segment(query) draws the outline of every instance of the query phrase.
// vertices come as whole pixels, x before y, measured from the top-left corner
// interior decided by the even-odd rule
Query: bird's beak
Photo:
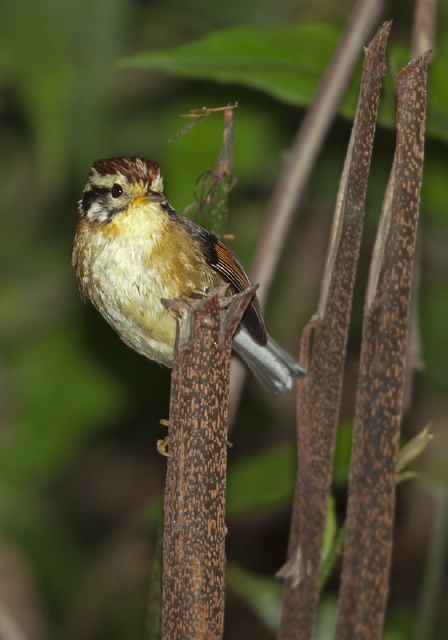
[[[166,200],[165,196],[161,193],[153,191],[149,191],[143,196],[141,196],[135,199],[134,204],[139,205],[143,205],[158,202],[162,202]]]

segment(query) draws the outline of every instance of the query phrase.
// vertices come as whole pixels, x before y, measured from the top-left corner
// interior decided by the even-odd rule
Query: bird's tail
[[[270,393],[277,395],[291,390],[293,385],[294,379],[306,375],[306,371],[298,364],[295,359],[291,356],[268,335],[267,345],[261,345],[255,341],[245,329],[241,328],[235,335],[233,343],[234,351],[240,356],[256,377],[264,389]]]

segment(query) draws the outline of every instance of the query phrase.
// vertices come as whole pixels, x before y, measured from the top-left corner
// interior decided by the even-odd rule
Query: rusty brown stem
[[[406,371],[404,393],[404,415],[406,414],[410,406],[412,396],[414,373],[423,369],[424,365],[418,310],[419,310],[419,294],[421,274],[421,246],[417,241],[417,250],[413,273],[413,286],[411,294],[410,323],[409,341],[407,355]],[[415,0],[411,42],[411,57],[416,57],[425,51],[432,50],[432,57],[434,53],[434,38],[437,10],[437,0]]]
[[[408,65],[398,76],[397,135],[396,149],[392,172],[385,199],[371,266],[365,303],[361,360],[355,411],[354,440],[350,472],[347,529],[336,636],[337,640],[376,640],[381,637],[388,591],[394,517],[396,460],[402,411],[406,354],[409,330],[409,309],[419,210],[420,192],[422,177],[428,52]]]
[[[319,593],[321,553],[327,507],[330,491],[335,438],[337,427],[351,305],[362,231],[367,183],[382,77],[386,74],[385,49],[391,24],[386,22],[380,29],[366,51],[357,111],[339,189],[318,310],[303,331],[301,343],[301,359],[308,372],[308,377],[299,382],[297,402],[298,420],[297,424],[299,468],[288,552],[288,561],[279,574],[286,579],[282,622],[278,636],[279,640],[290,639],[307,640],[311,639]]]
[[[225,503],[228,415],[228,379],[233,335],[255,291],[254,286],[241,294],[228,298],[223,290],[192,306],[180,300],[167,302],[178,318],[177,340],[173,365],[171,388],[169,430],[169,452],[164,507],[162,640],[221,640],[223,632],[225,576]]]

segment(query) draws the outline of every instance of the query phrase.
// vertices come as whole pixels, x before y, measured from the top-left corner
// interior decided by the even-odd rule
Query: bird
[[[72,254],[72,262],[83,298],[88,298],[126,344],[142,355],[167,367],[172,366],[176,332],[176,320],[161,300],[179,298],[187,299],[207,294],[208,289],[228,284],[230,293],[238,293],[251,286],[251,282],[233,251],[212,233],[185,216],[176,212],[165,196],[160,167],[156,162],[135,156],[100,159],[93,163],[78,204],[78,217]],[[306,374],[301,365],[267,334],[257,297],[253,296],[233,339],[233,350],[246,364],[266,391],[275,395],[290,391],[295,379]]]

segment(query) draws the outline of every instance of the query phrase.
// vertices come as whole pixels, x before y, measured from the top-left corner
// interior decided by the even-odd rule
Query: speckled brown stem
[[[395,157],[384,205],[371,265],[364,312],[363,337],[355,416],[353,450],[350,472],[347,529],[336,636],[337,640],[377,640],[381,638],[388,592],[395,504],[396,460],[402,411],[406,353],[409,329],[409,309],[418,220],[423,161],[427,65],[429,56],[428,52],[410,64],[398,74],[397,137]]]
[[[222,639],[224,620],[225,559],[225,501],[227,452],[229,367],[233,335],[255,291],[254,287],[240,294],[227,299],[222,291],[193,306],[179,300],[167,302],[178,317],[177,341],[172,373],[169,428],[169,450],[164,509],[163,586],[162,607],[162,640],[218,640]]]
[[[300,358],[309,375],[298,383],[297,417],[299,471],[294,503],[287,563],[278,574],[286,579],[282,623],[278,636],[279,640],[311,640],[319,594],[322,542],[331,483],[334,448],[338,419],[351,306],[363,224],[365,199],[382,77],[386,73],[384,53],[391,24],[385,23],[367,49],[356,116],[340,185],[318,310],[302,333]]]

